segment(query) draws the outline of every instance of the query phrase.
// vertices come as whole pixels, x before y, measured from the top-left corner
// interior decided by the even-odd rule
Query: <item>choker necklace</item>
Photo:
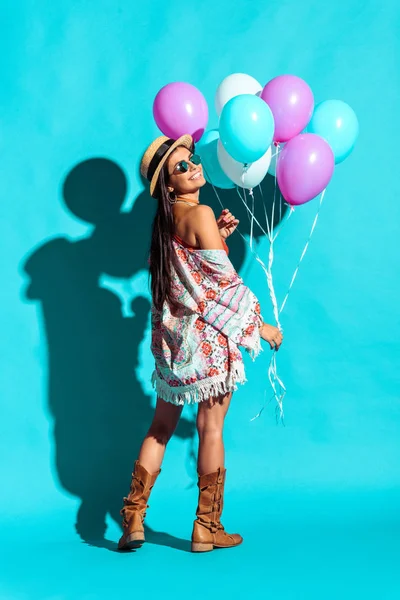
[[[199,204],[198,202],[192,202],[184,200],[180,200],[178,199],[174,202],[177,203],[184,203],[190,205],[195,206]]]

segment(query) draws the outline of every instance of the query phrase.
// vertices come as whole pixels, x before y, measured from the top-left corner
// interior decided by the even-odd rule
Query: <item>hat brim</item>
[[[193,147],[193,140],[192,136],[187,134],[182,136],[178,139],[172,145],[164,155],[160,161],[155,171],[150,183],[150,193],[153,198],[154,194],[157,184],[160,173],[165,164],[166,161],[169,157],[178,147],[183,146],[189,150]]]

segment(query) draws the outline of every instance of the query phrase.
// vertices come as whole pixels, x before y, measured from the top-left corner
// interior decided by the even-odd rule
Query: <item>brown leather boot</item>
[[[118,543],[118,548],[122,550],[131,549],[140,547],[145,540],[143,523],[146,515],[146,510],[149,506],[147,502],[157,477],[161,471],[161,469],[152,475],[136,460],[134,464],[134,470],[132,474],[132,480],[129,495],[123,499],[125,505],[120,512],[124,518],[122,523],[124,530],[123,534]]]
[[[223,508],[224,492],[224,488],[226,473],[226,469],[220,466],[217,471],[199,476],[198,475],[199,498],[196,513],[197,518],[194,522],[192,536],[192,541],[191,548],[192,552],[197,552],[212,551],[215,547],[222,548],[226,548],[236,546],[242,543],[243,539],[239,534],[229,534],[225,531],[223,526],[220,521]]]

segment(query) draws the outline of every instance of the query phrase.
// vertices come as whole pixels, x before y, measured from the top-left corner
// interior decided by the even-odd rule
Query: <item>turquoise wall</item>
[[[398,555],[398,503],[400,495],[399,310],[399,184],[396,149],[399,124],[399,8],[394,0],[381,7],[377,0],[315,1],[194,2],[59,1],[21,0],[1,7],[0,151],[2,270],[2,346],[0,439],[2,474],[0,516],[4,553],[1,599],[105,598],[123,592],[138,572],[137,590],[174,597],[202,597],[198,574],[208,589],[237,598],[398,598],[399,587],[393,575]],[[278,367],[289,392],[285,400],[285,427],[276,425],[273,401],[256,421],[251,421],[268,395],[268,347],[255,363],[246,359],[248,382],[234,396],[225,427],[227,482],[225,517],[227,529],[241,532],[246,542],[239,548],[198,557],[187,552],[196,503],[193,412],[186,408],[176,435],[170,443],[148,514],[148,545],[132,556],[112,553],[117,538],[120,502],[129,485],[131,466],[152,416],[155,399],[150,384],[152,360],[149,350],[149,295],[145,268],[150,226],[155,206],[138,174],[142,150],[158,133],[152,117],[152,102],[157,91],[168,82],[182,79],[200,87],[210,106],[210,128],[218,124],[212,101],[218,84],[228,73],[247,72],[263,83],[281,73],[295,73],[309,82],[317,101],[339,97],[354,107],[360,121],[360,136],[354,153],[337,169],[326,194],[318,225],[282,318],[286,340],[278,356]],[[314,218],[315,202],[298,208],[277,240],[274,270],[277,293],[282,299]],[[230,242],[233,261],[261,302],[265,316],[272,319],[266,280],[237,235]],[[244,234],[249,226],[234,190],[223,195],[223,201],[240,217]],[[267,257],[268,243],[258,235],[261,256]],[[218,207],[209,189],[203,197]]]

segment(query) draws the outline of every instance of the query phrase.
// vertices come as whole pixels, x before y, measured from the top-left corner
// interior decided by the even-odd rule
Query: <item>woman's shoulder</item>
[[[198,240],[198,234],[213,227],[216,227],[216,221],[214,213],[211,207],[201,204],[199,204],[187,210],[184,216],[180,218],[178,222],[175,222],[175,234],[191,246],[199,247]]]
[[[215,221],[215,217],[213,209],[209,206],[205,204],[200,204],[194,207],[193,206],[193,210],[192,214],[197,214],[195,215],[200,216],[205,219],[210,218],[214,219]]]
[[[198,205],[191,207],[186,212],[184,216],[184,220],[187,224],[192,222],[197,224],[204,221],[206,222],[211,220],[215,221],[215,215],[213,210],[210,206],[203,204],[198,204]]]
[[[196,234],[203,231],[208,231],[216,228],[216,220],[215,215],[213,210],[210,206],[201,204],[189,210],[186,219],[186,223]]]

